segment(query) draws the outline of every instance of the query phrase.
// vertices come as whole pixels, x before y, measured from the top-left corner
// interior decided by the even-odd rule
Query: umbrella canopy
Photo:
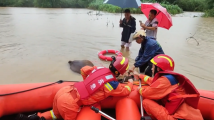
[[[157,11],[157,13],[156,17],[158,20],[158,27],[161,27],[169,30],[172,25],[172,20],[171,15],[167,12],[166,8],[162,7],[160,4],[156,3],[145,3],[141,4],[141,10],[145,15],[148,19],[149,15],[149,13],[151,9],[153,9]]]
[[[141,5],[141,1],[139,0],[105,0],[104,4],[109,4],[117,6],[121,8],[139,8]]]

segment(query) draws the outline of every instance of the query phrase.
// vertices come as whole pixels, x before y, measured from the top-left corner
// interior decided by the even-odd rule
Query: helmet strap
[[[109,69],[110,69],[112,73],[116,75],[117,78],[120,74],[118,71],[113,65],[116,60],[117,59],[113,56],[111,57],[112,59],[110,66],[109,64]]]
[[[155,68],[154,73],[152,76],[153,78],[157,72],[158,73],[157,67],[158,68],[155,64],[155,66],[154,70]]]

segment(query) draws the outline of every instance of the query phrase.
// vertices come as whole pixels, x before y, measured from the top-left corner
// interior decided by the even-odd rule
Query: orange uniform
[[[166,97],[173,91],[181,95],[185,95],[186,93],[184,88],[182,87],[177,87],[179,86],[179,82],[178,84],[172,84],[170,80],[165,76],[161,76],[154,81],[153,82],[153,78],[145,75],[140,75],[140,77],[142,81],[142,83],[150,85],[149,87],[143,88],[140,89],[139,92],[143,97],[144,98],[143,102],[143,106],[148,114],[155,118],[159,120],[169,120],[182,119],[191,120],[189,119],[196,120],[203,120],[202,116],[199,110],[192,107],[185,102],[181,103],[174,113],[170,115],[168,111],[165,107],[166,104],[161,100]],[[159,100],[161,101],[160,104],[159,105],[156,101],[157,101]],[[160,105],[161,104],[163,104],[164,105]]]
[[[98,67],[96,66],[92,66],[94,67],[89,66],[85,66],[81,68],[80,71],[81,74],[83,78],[84,81],[86,78],[92,71],[93,70]]]
[[[117,81],[110,81],[112,82],[105,83],[104,87],[101,88],[88,98],[86,99],[80,100],[80,96],[76,88],[72,86],[67,86],[63,88],[60,89],[57,93],[54,99],[53,106],[53,110],[43,113],[38,113],[38,116],[43,117],[47,120],[61,119],[62,118],[65,120],[72,120],[76,119],[77,116],[79,111],[81,110],[81,106],[84,105],[91,105],[96,103],[108,97],[109,96],[125,96],[130,94],[133,84],[132,83],[128,83],[127,86],[123,86]],[[84,80],[86,77],[96,66],[92,67],[86,66],[81,69],[81,74]]]

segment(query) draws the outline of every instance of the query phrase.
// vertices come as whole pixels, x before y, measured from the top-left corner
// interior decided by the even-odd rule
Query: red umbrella
[[[141,5],[141,10],[146,16],[148,18],[150,10],[153,9],[157,11],[157,15],[156,17],[158,20],[158,27],[161,27],[169,30],[169,29],[172,25],[172,20],[171,15],[167,12],[166,8],[162,7],[160,4],[156,3],[144,3],[142,4]]]

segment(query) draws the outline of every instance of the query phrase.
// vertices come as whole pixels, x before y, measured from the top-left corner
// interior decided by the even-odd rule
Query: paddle
[[[144,96],[140,95],[140,100],[141,114],[141,119],[139,120],[145,120],[143,108],[142,99],[143,101],[143,97]],[[138,75],[139,85],[140,89],[142,86],[141,87],[142,83],[141,85],[141,80],[139,76]],[[140,69],[138,67],[138,71],[140,74]]]
[[[143,108],[142,102],[143,98],[141,94],[140,96],[140,100],[141,112],[141,120],[145,120]],[[139,86],[141,89],[141,79],[139,79]]]

